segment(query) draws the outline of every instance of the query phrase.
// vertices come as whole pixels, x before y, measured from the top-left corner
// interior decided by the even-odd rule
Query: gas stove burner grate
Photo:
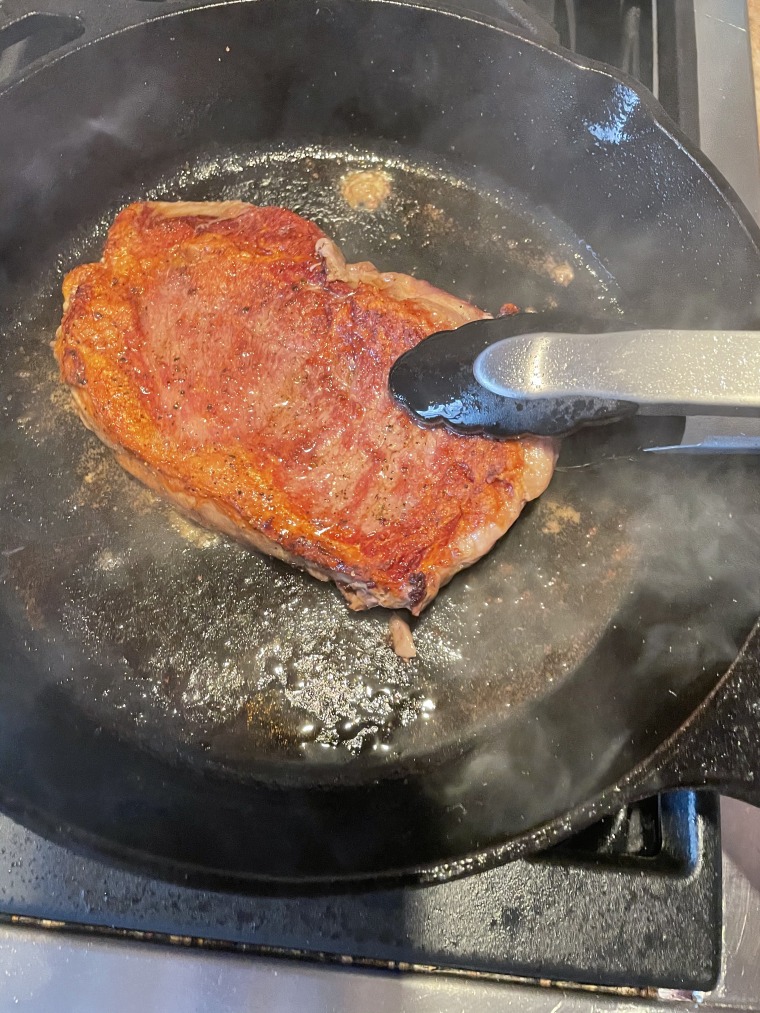
[[[544,854],[451,882],[420,888],[401,888],[316,896],[258,897],[171,885],[115,869],[47,842],[0,816],[0,852],[16,858],[0,870],[0,918],[47,919],[103,932],[148,933],[165,941],[208,940],[227,948],[290,954],[339,961],[345,958],[393,967],[408,964],[452,970],[598,984],[613,987],[708,989],[715,983],[720,963],[721,856],[716,795],[683,791],[635,805]]]
[[[526,15],[534,34],[596,60],[613,66],[641,82],[658,98],[666,110],[694,141],[699,141],[698,90],[695,18],[693,4],[680,0],[541,0],[493,0],[501,5],[502,13],[512,21],[526,28]]]

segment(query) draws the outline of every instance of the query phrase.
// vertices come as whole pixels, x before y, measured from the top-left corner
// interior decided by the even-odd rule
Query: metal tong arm
[[[634,330],[599,334],[533,332],[505,338],[484,349],[473,363],[476,380],[490,392],[515,400],[589,398],[635,403],[640,414],[657,415],[760,414],[760,332],[746,331]]]

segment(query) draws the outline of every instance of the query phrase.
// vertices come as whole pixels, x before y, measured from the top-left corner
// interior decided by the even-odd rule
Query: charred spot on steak
[[[62,375],[68,384],[80,387],[85,386],[87,382],[84,363],[82,359],[75,348],[67,348],[64,354],[61,366]]]
[[[425,599],[427,586],[426,576],[423,572],[412,573],[409,579],[409,585],[410,589],[409,596],[409,600],[412,606],[416,606]]]

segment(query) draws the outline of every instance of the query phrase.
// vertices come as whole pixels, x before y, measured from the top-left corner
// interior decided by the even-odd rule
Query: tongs
[[[635,416],[681,416],[694,420],[677,444],[678,449],[760,451],[760,331],[634,329],[606,322],[592,329],[558,314],[521,314],[509,317],[479,321],[429,337],[400,358],[390,370],[390,388],[397,400],[423,424],[441,424],[458,433],[480,433],[501,439],[529,435],[566,436],[584,427],[615,422]],[[647,449],[677,449],[671,440],[661,447],[656,439]]]

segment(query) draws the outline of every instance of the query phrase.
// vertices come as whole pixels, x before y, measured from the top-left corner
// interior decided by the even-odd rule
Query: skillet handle
[[[190,8],[214,4],[217,0],[178,0],[169,6],[161,0],[121,0],[115,3],[105,3],[100,0],[42,0],[38,5],[32,0],[0,0],[0,94],[49,61],[98,39],[129,27]]]
[[[59,49],[81,38],[85,30],[82,21],[75,14],[51,13],[23,13],[18,9],[21,5],[0,7],[0,90],[22,76],[27,69]]]
[[[39,6],[28,0],[4,0],[0,9],[0,93],[9,88],[55,56],[61,55],[140,18],[145,19],[145,4],[127,0],[117,4],[104,4],[90,3],[89,9],[77,0],[44,0]]]
[[[754,629],[740,655],[712,692],[687,723],[644,764],[645,770],[639,778],[634,774],[632,779],[636,794],[642,796],[673,788],[686,787],[693,788],[708,787],[730,796],[760,807],[760,621]]]

